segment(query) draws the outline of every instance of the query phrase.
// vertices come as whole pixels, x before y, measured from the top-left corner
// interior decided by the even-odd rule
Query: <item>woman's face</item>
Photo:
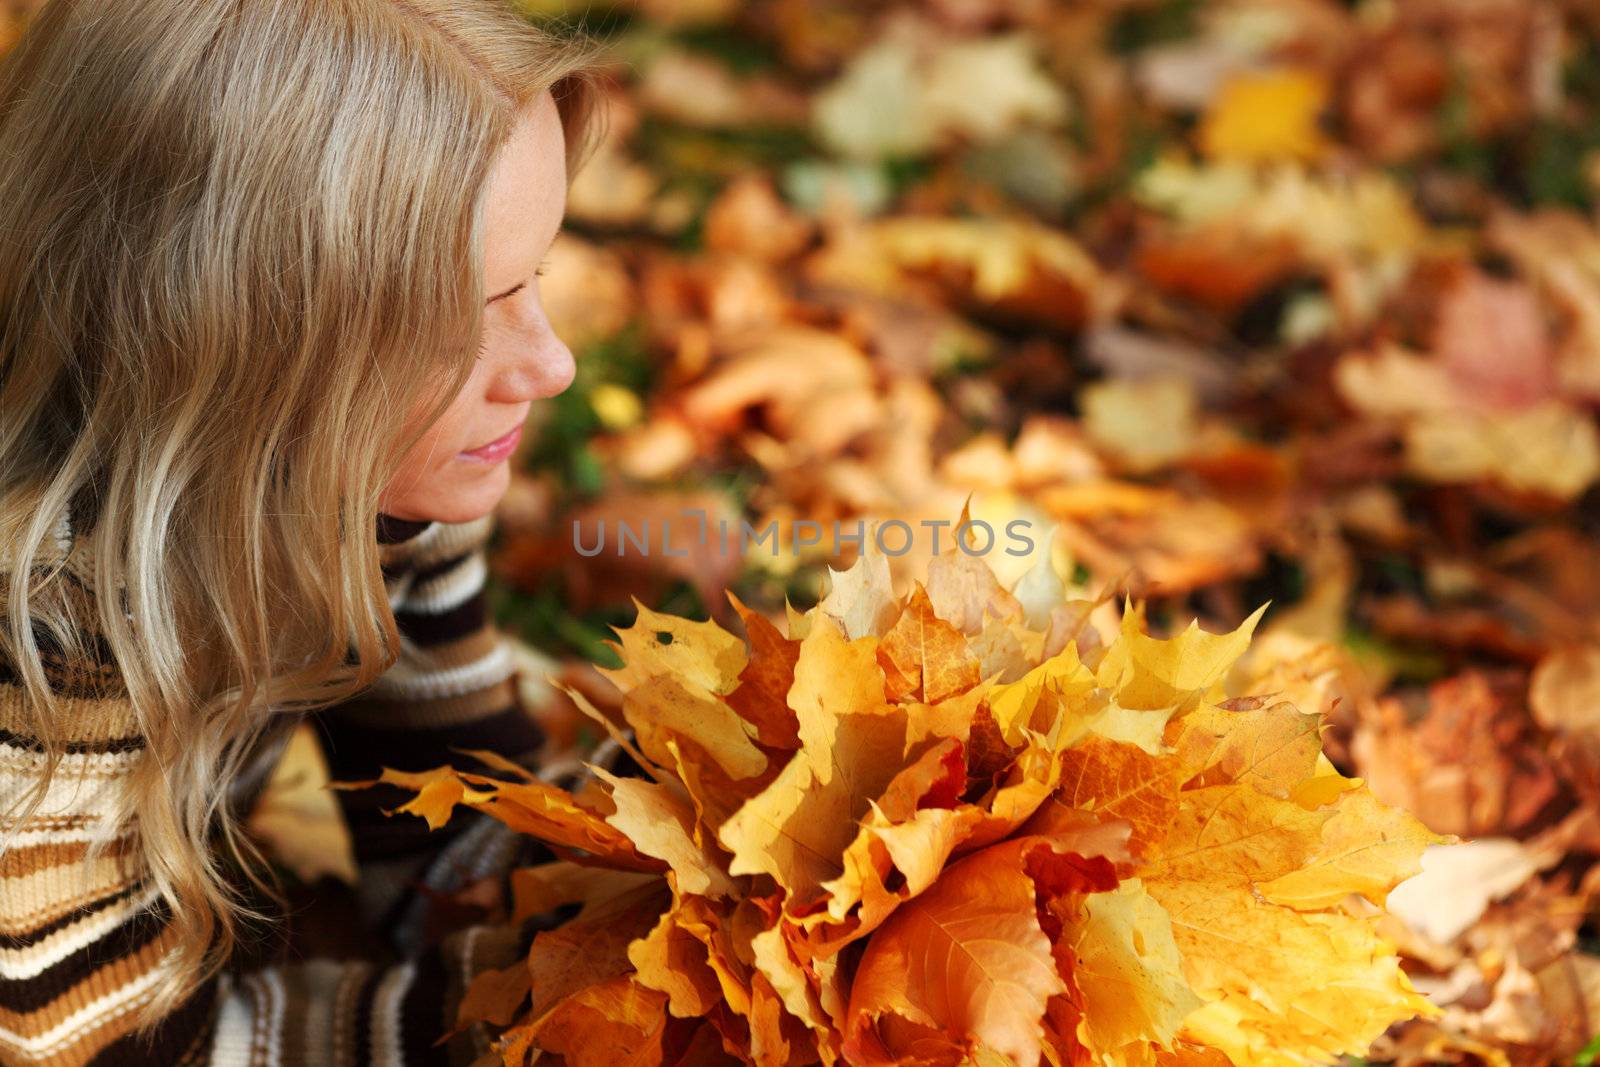
[[[481,351],[469,381],[444,414],[408,453],[381,498],[379,511],[400,519],[463,522],[492,512],[510,484],[509,453],[535,399],[555,396],[571,383],[575,370],[573,354],[554,333],[542,306],[537,273],[560,227],[565,208],[567,182],[563,131],[553,96],[546,90],[526,109],[492,170],[485,208],[485,275],[488,297]],[[509,447],[481,450],[509,433],[514,435]]]

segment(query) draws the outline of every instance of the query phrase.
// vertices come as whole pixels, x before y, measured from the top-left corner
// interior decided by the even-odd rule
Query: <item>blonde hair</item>
[[[0,546],[13,556],[1,610],[0,655],[23,681],[49,761],[18,824],[38,807],[63,753],[61,712],[32,629],[39,625],[71,660],[97,659],[91,630],[111,653],[146,744],[118,825],[136,823],[153,879],[180,930],[172,977],[138,1020],[143,1034],[227,963],[244,919],[262,919],[208,846],[215,832],[244,871],[264,859],[237,828],[225,798],[251,747],[294,715],[355,695],[393,664],[399,647],[374,538],[380,494],[400,459],[468,381],[484,306],[482,206],[492,163],[521,110],[549,88],[566,127],[569,175],[594,147],[606,49],[588,36],[540,30],[502,0],[119,0],[49,0],[0,66]],[[68,517],[92,567],[93,599],[76,595],[37,552]]]

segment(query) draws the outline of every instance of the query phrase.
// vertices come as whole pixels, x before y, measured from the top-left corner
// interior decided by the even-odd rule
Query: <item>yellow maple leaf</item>
[[[1149,1045],[1170,1046],[1188,1014],[1204,1004],[1184,980],[1181,959],[1166,912],[1154,901],[1136,878],[1119,885],[1115,890],[1085,897],[1083,918],[1066,929],[1062,936],[1074,955],[1073,974],[1084,1003],[1080,1030],[1084,1044],[1116,1064],[1144,1063]],[[1128,1045],[1143,1046],[1125,1055],[1123,1049]]]
[[[357,789],[385,782],[416,791],[416,796],[393,811],[414,814],[424,818],[433,830],[446,823],[456,805],[466,805],[491,815],[514,829],[561,846],[582,850],[612,865],[641,870],[659,870],[664,864],[639,852],[628,837],[604,821],[603,815],[577,803],[566,791],[537,780],[514,783],[443,766],[422,772],[406,772],[384,767],[379,779],[329,782],[332,789]]]
[[[1257,887],[1302,869],[1318,852],[1331,811],[1309,811],[1294,802],[1273,798],[1247,785],[1232,784],[1185,791],[1176,822],[1156,861],[1139,872],[1152,898],[1167,910],[1189,984],[1209,1002],[1186,1019],[1185,1032],[1192,1040],[1221,1050],[1236,1062],[1286,1067],[1310,1055],[1328,1058],[1360,1053],[1397,1018],[1431,1011],[1426,1001],[1412,989],[1391,946],[1376,935],[1372,920],[1334,911],[1305,912],[1263,901]]]
[[[1429,830],[1407,811],[1381,804],[1365,786],[1340,795],[1333,804],[1334,815],[1323,826],[1321,843],[1303,867],[1257,886],[1262,896],[1269,901],[1302,909],[1332,907],[1352,893],[1359,893],[1381,907],[1390,889],[1421,870],[1420,858],[1423,848],[1449,840]]]
[[[1292,704],[1283,700],[1266,707],[1230,711],[1207,703],[1183,719],[1181,733],[1175,745],[1187,777],[1198,776],[1202,785],[1241,780],[1277,797],[1287,798],[1305,780],[1316,774],[1322,720],[1319,715],[1303,713]]]
[[[890,708],[883,700],[881,675],[875,667],[875,638],[848,641],[829,622],[815,627],[802,644],[790,703],[797,714],[802,747],[765,790],[750,800],[718,828],[718,839],[733,857],[729,871],[734,874],[769,874],[796,898],[808,903],[819,894],[822,883],[842,873],[843,854],[855,835],[855,823],[904,765],[906,718],[904,711]],[[875,678],[876,684],[860,685],[858,680]]]
[[[675,908],[662,914],[657,924],[648,935],[633,941],[627,950],[629,959],[636,971],[636,980],[643,986],[667,994],[670,1013],[680,1017],[707,1015],[722,999],[721,984],[716,973],[710,966],[708,949],[704,943],[686,928],[679,910]]]
[[[660,783],[638,778],[619,778],[596,766],[592,772],[611,787],[610,796],[617,810],[606,817],[606,822],[624,833],[640,852],[667,862],[678,892],[705,896],[726,897],[734,892],[735,888],[721,861],[708,853],[693,837],[694,812],[686,794],[676,794]]]

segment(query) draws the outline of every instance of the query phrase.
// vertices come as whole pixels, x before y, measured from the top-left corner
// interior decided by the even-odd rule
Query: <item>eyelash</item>
[[[481,359],[486,352],[487,348],[487,342],[480,342],[478,349],[478,354],[477,358]],[[546,273],[547,263],[542,265],[533,272],[537,276],[542,276]],[[519,285],[507,294],[508,297],[519,292],[524,288],[526,283]]]

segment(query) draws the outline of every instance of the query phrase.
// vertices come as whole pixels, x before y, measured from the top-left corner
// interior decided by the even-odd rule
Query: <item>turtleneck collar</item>
[[[434,524],[436,520],[406,520],[379,512],[376,524],[376,539],[379,544],[396,544],[409,541],[419,536]]]

